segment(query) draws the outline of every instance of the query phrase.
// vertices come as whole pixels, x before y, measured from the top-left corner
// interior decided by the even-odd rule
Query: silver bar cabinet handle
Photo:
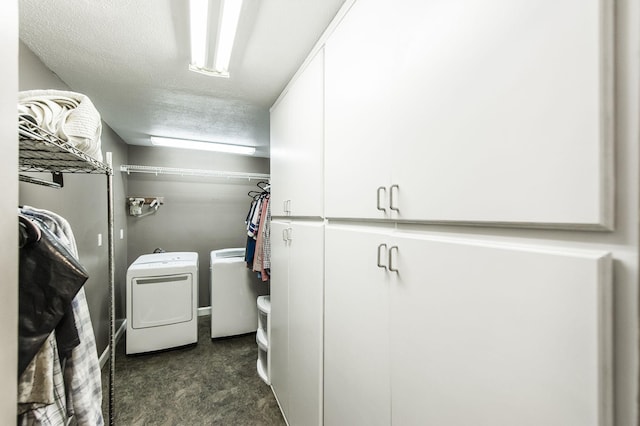
[[[389,203],[390,205],[390,209],[395,211],[399,211],[399,208],[396,206],[394,194],[394,188],[396,189],[395,193],[397,193],[399,189],[399,185],[395,184],[390,187],[390,199]]]
[[[386,194],[386,187],[382,186],[381,186],[377,188],[377,208],[378,210],[386,212],[386,207],[382,206],[381,203],[382,203],[381,190],[383,190]]]
[[[384,244],[380,244],[377,249],[377,266],[381,268],[387,269],[387,266],[383,264],[382,265],[381,258],[382,258],[381,253],[381,248],[384,248],[386,251],[387,245],[383,243]]]
[[[394,264],[393,260],[394,258],[393,253],[395,250],[396,254],[396,260],[397,258],[397,254],[399,251],[398,246],[393,246],[388,250],[389,255],[388,262],[389,267],[389,271],[396,272],[400,271],[395,267],[393,266]]]

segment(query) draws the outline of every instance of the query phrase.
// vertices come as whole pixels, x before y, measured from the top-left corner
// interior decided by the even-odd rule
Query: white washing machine
[[[127,270],[126,313],[127,322],[126,341],[126,354],[132,354],[160,350],[197,343],[198,337],[198,254],[194,252],[168,252],[143,255],[137,258]]]
[[[256,307],[257,297],[269,293],[269,287],[267,283],[258,279],[256,273],[247,268],[244,258],[245,248],[230,248],[210,251],[211,337],[216,338],[256,332],[258,324],[258,315]]]

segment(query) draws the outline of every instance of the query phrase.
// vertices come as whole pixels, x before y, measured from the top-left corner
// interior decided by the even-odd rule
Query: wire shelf
[[[97,160],[64,141],[21,116],[19,120],[19,172],[45,172],[78,173],[113,174],[113,169],[106,164]]]
[[[114,425],[115,411],[115,388],[114,384],[115,370],[115,258],[114,225],[113,170],[111,166],[112,162],[110,152],[106,153],[107,164],[99,161],[83,152],[37,125],[31,117],[20,115],[18,122],[19,146],[19,172],[51,172],[55,177],[64,173],[105,174],[107,178],[108,263],[109,299],[109,346],[108,425]],[[20,181],[57,188],[61,187],[62,180],[55,182],[46,181],[38,178],[19,174]]]
[[[56,182],[48,181],[33,177],[19,174],[19,181],[49,187],[58,189],[62,188],[62,185]]]

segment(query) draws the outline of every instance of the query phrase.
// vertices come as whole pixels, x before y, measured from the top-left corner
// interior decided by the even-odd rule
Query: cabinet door
[[[394,78],[394,64],[378,53],[389,45],[384,37],[378,37],[380,30],[387,27],[387,15],[370,14],[364,1],[355,4],[326,43],[325,50],[325,216],[332,218],[389,218],[386,190],[380,192],[381,204],[386,210],[377,210],[377,188],[382,187],[387,189],[390,183],[391,163],[391,147],[398,142],[393,127],[389,125],[387,117],[397,105],[390,103],[388,80]],[[396,6],[390,8],[387,2],[386,11],[392,13]]]
[[[611,310],[610,301],[611,262],[607,253],[490,244],[478,241],[426,238],[407,236],[398,239],[393,263],[399,270],[390,289],[391,345],[391,379],[393,424],[505,426],[517,425],[610,425],[611,403]]]
[[[289,385],[290,393],[288,422],[292,425],[322,425],[323,334],[324,254],[324,223],[294,223],[292,224],[289,284]]]
[[[328,225],[326,229],[325,274],[325,352],[324,375],[324,413],[326,425],[390,425],[390,401],[388,327],[388,271],[377,266],[377,247],[389,240],[388,233],[358,230]]]
[[[387,0],[356,1],[326,44],[326,217],[387,218],[375,208],[375,188],[394,185],[395,207],[390,218],[414,221],[514,223],[546,227],[611,228],[613,217],[612,151],[613,123],[613,61],[612,0],[501,0],[445,2],[402,0],[390,7]]]
[[[361,2],[390,18],[386,24],[376,28],[377,37],[390,39],[375,54],[396,64],[395,75],[384,83],[390,92],[384,101],[392,105],[386,117],[388,125],[394,129],[392,184],[398,184],[398,219],[411,220],[534,224],[538,226],[595,227],[612,226],[612,83],[610,42],[613,38],[608,16],[612,2],[597,0],[494,0],[482,1],[468,0],[438,4],[416,0],[396,2],[391,14],[385,1]]]
[[[284,216],[282,215],[317,217],[323,217],[323,161],[324,119],[323,115],[324,103],[324,55],[321,50],[296,79],[278,105],[271,111],[271,173],[273,204],[272,216]]]
[[[287,97],[284,97],[279,104],[273,107],[270,113],[270,171],[271,193],[271,211],[272,217],[278,217],[287,216],[285,203],[290,195],[290,191],[288,186],[291,181],[290,159],[289,157],[291,150],[291,139],[289,126],[289,103]]]
[[[289,369],[288,365],[289,341],[289,304],[288,297],[289,275],[289,246],[285,236],[290,226],[289,222],[271,221],[271,266],[270,289],[271,313],[270,319],[271,323],[271,337],[269,353],[271,364],[271,383],[273,390],[284,413],[288,415],[289,407],[289,384],[288,379]]]

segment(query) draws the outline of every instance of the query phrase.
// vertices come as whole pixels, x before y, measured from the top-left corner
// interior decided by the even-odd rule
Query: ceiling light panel
[[[215,9],[211,10],[210,0],[190,0],[191,49],[191,62],[189,66],[190,70],[213,76],[229,77],[229,65],[241,12],[243,0],[220,0],[220,5],[217,23],[209,20],[211,14],[215,15]],[[215,50],[212,62],[207,54],[211,45],[215,45]],[[216,40],[211,39],[209,35],[215,32],[217,26]]]
[[[255,152],[255,147],[240,145],[225,144],[219,143],[170,138],[152,136],[150,137],[152,145],[185,149],[202,150],[237,154],[248,155],[253,155]]]
[[[191,65],[198,68],[204,68],[206,63],[206,58],[208,31],[208,14],[209,0],[190,0],[190,21]]]
[[[228,73],[229,64],[230,60],[242,6],[242,0],[222,0],[219,25],[219,30],[216,42],[216,46],[214,67],[215,71],[222,73]]]

